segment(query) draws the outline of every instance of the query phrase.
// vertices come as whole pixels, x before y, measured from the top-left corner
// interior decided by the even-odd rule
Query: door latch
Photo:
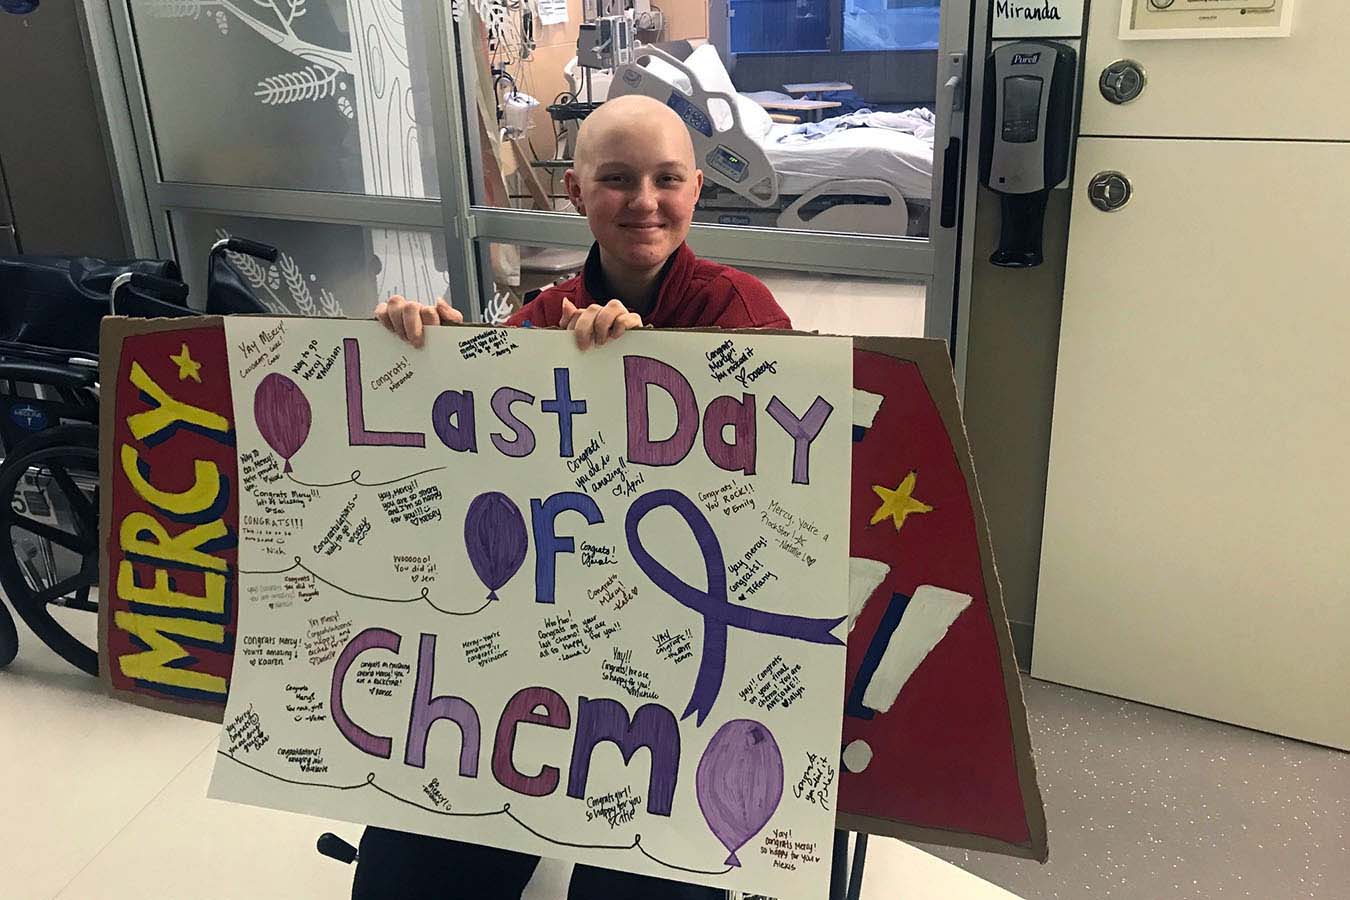
[[[1099,79],[1099,89],[1103,97],[1110,102],[1118,105],[1127,103],[1135,99],[1142,93],[1147,81],[1143,67],[1136,61],[1128,59],[1121,59],[1113,62],[1104,68]]]
[[[1128,203],[1132,195],[1132,185],[1125,175],[1116,171],[1104,171],[1093,176],[1088,185],[1088,196],[1094,206],[1101,211],[1110,212],[1116,211]]]

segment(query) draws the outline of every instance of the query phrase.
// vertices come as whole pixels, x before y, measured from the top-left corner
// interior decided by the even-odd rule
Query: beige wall
[[[1038,268],[1023,270],[997,268],[987,261],[997,242],[1000,217],[998,196],[982,188],[977,207],[975,260],[970,312],[964,411],[1020,666],[1029,664],[1038,575],[1069,218],[1070,193],[1066,190],[1051,191],[1044,231],[1045,263]]]
[[[98,109],[74,3],[46,3],[27,16],[0,14],[0,102],[0,163],[3,167],[20,248],[27,254],[85,255],[113,258],[128,255],[127,243],[119,213],[112,176],[99,125]]]

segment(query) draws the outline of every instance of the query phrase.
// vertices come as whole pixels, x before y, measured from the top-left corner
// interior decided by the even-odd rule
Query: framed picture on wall
[[[1121,40],[1256,38],[1287,37],[1291,34],[1295,0],[1127,0],[1122,4],[1120,34]]]

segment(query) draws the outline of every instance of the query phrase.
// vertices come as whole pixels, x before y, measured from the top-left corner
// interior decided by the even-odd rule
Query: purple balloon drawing
[[[487,600],[498,600],[496,591],[505,585],[519,570],[526,556],[528,538],[524,519],[519,509],[511,499],[501,492],[492,491],[480,494],[471,502],[465,515],[464,536],[467,553],[477,575],[489,591]]]
[[[703,815],[713,833],[729,851],[725,864],[738,868],[741,864],[735,852],[763,829],[778,807],[783,792],[784,772],[781,752],[772,734],[765,725],[749,719],[735,719],[727,722],[715,733],[705,749],[696,773],[697,798]]]
[[[289,378],[278,373],[270,373],[258,384],[254,399],[254,416],[259,431],[266,442],[284,461],[283,472],[292,472],[291,459],[306,441],[311,427],[312,415],[310,404],[299,386]]]

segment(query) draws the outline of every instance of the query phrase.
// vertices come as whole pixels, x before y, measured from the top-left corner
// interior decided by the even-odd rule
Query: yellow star
[[[177,365],[179,370],[178,374],[180,381],[190,378],[201,384],[200,372],[202,363],[196,361],[191,358],[187,344],[183,343],[179,354],[170,356],[171,361]]]
[[[893,520],[898,532],[910,513],[926,513],[932,511],[933,507],[911,496],[915,486],[917,473],[912,470],[894,490],[875,485],[871,489],[884,501],[873,515],[869,524],[874,525],[889,517]]]

